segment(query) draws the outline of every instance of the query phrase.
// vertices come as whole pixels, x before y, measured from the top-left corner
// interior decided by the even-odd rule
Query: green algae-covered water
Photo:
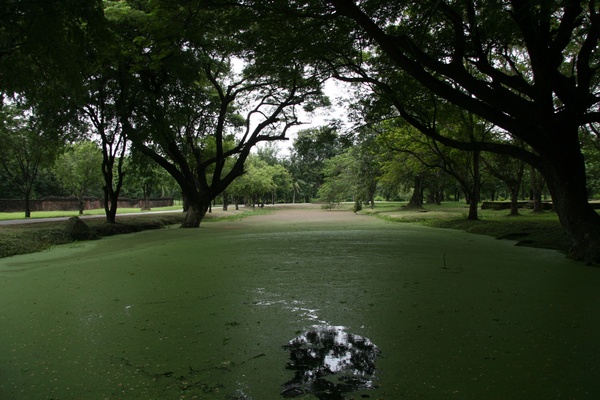
[[[50,251],[0,260],[0,399],[362,399],[509,399],[600,399],[600,269],[569,261],[554,251],[513,247],[514,243],[457,232],[390,223],[349,213],[290,209],[233,223],[207,224],[197,230],[170,229],[115,237],[57,248]]]

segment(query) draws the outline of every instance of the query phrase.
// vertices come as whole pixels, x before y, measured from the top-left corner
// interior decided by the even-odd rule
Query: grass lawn
[[[33,253],[46,250],[54,246],[69,243],[73,241],[66,233],[64,221],[37,222],[33,221],[32,223],[9,225],[0,225],[0,258],[21,254]],[[91,218],[83,220],[98,237],[103,237],[121,234],[161,228],[181,224],[184,214],[180,212],[181,206],[154,209],[154,211],[175,211],[171,213],[163,213],[149,212],[133,215],[122,215],[133,212],[139,213],[139,209],[120,209],[117,218],[117,224],[107,224],[102,217],[104,210],[91,210],[83,216],[98,216],[98,218]],[[267,210],[257,209],[253,210],[242,207],[238,212],[232,207],[226,212],[216,209],[205,217],[203,223],[208,223],[220,221],[230,221],[239,219],[249,215],[256,215],[267,213]],[[48,218],[77,216],[78,212],[45,212],[36,214],[35,218]],[[19,213],[19,221],[24,220],[23,213]]]
[[[487,235],[500,239],[516,240],[518,245],[553,249],[565,252],[570,248],[570,241],[559,222],[556,212],[544,212],[540,214],[533,214],[530,210],[522,209],[519,216],[508,216],[509,210],[478,210],[479,221],[467,221],[468,206],[463,203],[453,202],[447,202],[440,205],[434,205],[426,204],[422,210],[406,209],[404,203],[382,203],[377,203],[374,209],[366,208],[361,211],[389,221],[398,222],[416,223],[432,227],[463,230],[471,233]]]
[[[65,217],[80,216],[78,211],[36,211],[31,213],[31,219]],[[138,208],[117,208],[117,214],[138,213],[142,212],[149,213],[156,211],[178,211],[182,209],[181,205],[173,205],[175,206],[153,208],[151,211],[142,211]],[[24,212],[0,212],[0,221],[7,220],[18,220],[25,219]],[[105,215],[104,209],[95,209],[93,210],[87,210],[84,212],[84,216],[97,215]]]

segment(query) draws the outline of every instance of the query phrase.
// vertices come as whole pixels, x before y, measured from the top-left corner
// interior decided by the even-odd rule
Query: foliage
[[[244,198],[253,203],[257,196],[263,199],[278,188],[291,190],[291,177],[282,165],[270,165],[258,156],[250,156],[247,161],[244,168],[244,174],[237,178],[229,187],[228,192],[232,196]]]
[[[30,214],[29,203],[34,185],[39,177],[40,169],[51,164],[56,156],[61,142],[56,140],[54,135],[47,133],[46,128],[36,115],[35,110],[19,104],[5,104],[0,113],[1,122],[0,131],[0,166],[20,193],[25,198],[25,213],[28,218]]]
[[[127,159],[126,165],[127,171],[124,184],[124,195],[130,197],[147,199],[151,197],[165,197],[172,196],[177,189],[177,184],[169,174],[162,168],[151,160],[134,149]]]
[[[319,200],[327,203],[331,208],[340,203],[351,199],[355,203],[354,208],[355,212],[361,211],[363,203],[370,203],[373,208],[378,181],[381,174],[380,148],[372,131],[365,131],[360,133],[354,145],[345,149],[343,153],[324,161],[324,166],[323,170],[324,180],[317,193]]]
[[[319,201],[326,203],[329,208],[333,208],[340,203],[351,199],[357,190],[355,182],[355,161],[350,154],[346,152],[324,161],[324,171],[325,178],[317,193]]]
[[[325,126],[300,131],[294,141],[292,153],[290,159],[290,171],[296,183],[298,183],[297,188],[305,198],[305,202],[309,202],[311,198],[316,197],[318,191],[324,180],[324,175],[323,170],[325,161],[333,157],[342,153],[351,143],[349,139],[339,135],[335,127]]]
[[[67,147],[66,151],[57,159],[54,169],[58,179],[66,190],[72,195],[76,196],[79,200],[80,206],[80,214],[83,213],[83,198],[86,196],[97,195],[101,190],[102,174],[101,176],[102,155],[100,150],[94,142],[88,141],[81,141]]]
[[[600,218],[587,203],[585,169],[578,135],[581,127],[600,122],[598,113],[600,72],[598,61],[600,30],[600,10],[598,2],[498,2],[401,2],[394,5],[376,0],[357,1],[347,0],[333,0],[327,14],[335,17],[344,27],[350,21],[354,26],[347,34],[356,38],[353,48],[341,48],[330,53],[347,55],[338,61],[335,74],[346,81],[367,83],[379,98],[391,105],[399,115],[426,135],[446,145],[466,150],[497,152],[515,157],[536,167],[545,177],[561,220],[573,241],[572,257],[590,260],[600,260]],[[489,140],[469,141],[454,138],[438,128],[437,112],[421,112],[423,103],[429,99],[438,102],[445,102],[483,118],[529,146],[525,148]],[[357,56],[368,52],[367,57]]]
[[[53,124],[57,131],[66,124],[74,121],[75,112],[81,98],[83,77],[82,65],[80,61],[87,50],[97,45],[98,41],[104,37],[102,9],[100,0],[81,1],[75,0],[56,1],[32,0],[30,1],[4,1],[0,3],[0,107],[3,96],[27,98],[30,104],[35,105],[37,118],[44,121],[46,125]]]
[[[120,70],[119,90],[124,99],[118,110],[119,116],[128,137],[136,148],[164,168],[179,184],[187,204],[188,216],[183,226],[194,227],[199,225],[213,199],[225,190],[243,171],[243,165],[251,150],[257,143],[283,139],[290,127],[299,124],[295,109],[305,104],[315,107],[325,102],[320,90],[320,77],[294,59],[279,68],[267,68],[260,61],[261,53],[252,51],[262,24],[253,14],[203,1],[175,4],[165,0],[140,4],[133,2],[107,2],[107,15],[110,20],[112,32],[127,45]],[[245,64],[242,72],[234,69],[234,60],[243,60]]]
[[[597,132],[592,129],[586,129],[581,131],[582,152],[585,159],[587,184],[588,198],[592,198],[594,194],[600,193],[600,137]]]

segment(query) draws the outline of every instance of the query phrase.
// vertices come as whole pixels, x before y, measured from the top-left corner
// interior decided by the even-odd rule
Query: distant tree
[[[486,170],[493,176],[504,183],[510,195],[511,204],[510,215],[513,216],[519,215],[518,204],[519,196],[519,192],[521,189],[525,167],[525,163],[521,160],[517,159],[501,154],[490,153],[483,160]]]
[[[291,175],[285,167],[281,164],[276,164],[271,166],[271,170],[274,187],[272,193],[271,203],[274,204],[279,201],[280,197],[284,201],[289,194],[293,189],[293,180]]]
[[[413,196],[408,204],[419,208],[423,203],[423,194],[426,184],[425,177],[437,169],[454,178],[460,185],[469,205],[468,220],[478,220],[478,206],[481,184],[481,173],[480,169],[481,157],[481,151],[464,151],[444,145],[437,141],[421,134],[417,129],[396,118],[383,126],[385,130],[381,139],[391,151],[404,154],[399,156],[392,157],[386,168],[386,181],[394,180],[388,176],[394,171],[402,176],[408,176],[414,183]],[[466,141],[478,142],[491,133],[489,124],[484,124],[477,120],[472,114],[466,113],[451,114],[447,112],[446,119],[439,122],[440,128],[445,130],[446,135],[453,137],[459,137]],[[431,175],[432,179],[439,183],[439,176]]]
[[[259,158],[265,162],[270,165],[276,165],[280,163],[279,150],[277,143],[271,142],[266,142],[256,147],[256,154]]]
[[[25,204],[25,217],[29,218],[31,214],[30,202],[34,186],[39,176],[40,170],[46,166],[52,165],[62,144],[55,134],[49,134],[44,125],[37,117],[34,109],[13,103],[4,105],[0,111],[0,166],[14,186],[23,197]]]
[[[299,187],[305,197],[304,201],[308,202],[317,195],[317,191],[323,183],[324,179],[324,175],[323,171],[325,160],[332,158],[337,155],[341,154],[352,142],[347,138],[340,136],[335,127],[325,126],[309,129],[300,131],[293,143],[292,153],[290,159],[290,172],[297,182],[301,181],[305,183]]]
[[[237,199],[244,199],[244,203],[252,204],[253,208],[261,199],[264,203],[264,197],[273,191],[276,187],[274,179],[278,170],[275,166],[271,166],[257,156],[249,156],[244,167],[244,173],[233,181],[227,191]],[[236,207],[239,201],[240,200],[236,200]]]
[[[317,195],[319,201],[324,202],[328,208],[332,208],[343,202],[353,198],[357,191],[356,178],[355,172],[356,168],[356,160],[348,151],[334,157],[324,160],[323,175],[324,173],[324,181],[320,186]]]
[[[165,170],[142,154],[134,150],[127,159],[127,173],[124,183],[124,195],[143,199],[142,206],[142,210],[150,210],[150,197],[158,196],[165,197],[166,195],[170,196],[177,185],[173,179]]]
[[[56,176],[66,190],[72,195],[76,196],[78,200],[79,210],[80,216],[84,211],[84,197],[96,193],[101,190],[102,182],[102,153],[96,143],[89,141],[81,141],[68,146],[62,155],[58,157],[54,169]]]
[[[359,133],[355,144],[347,150],[356,161],[354,165],[354,171],[356,182],[356,193],[355,200],[357,207],[362,203],[369,203],[371,208],[374,208],[375,196],[378,186],[379,179],[382,174],[381,165],[383,148],[380,141],[377,140],[377,133],[369,129],[362,129]]]

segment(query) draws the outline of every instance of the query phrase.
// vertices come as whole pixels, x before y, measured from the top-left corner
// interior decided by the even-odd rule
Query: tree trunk
[[[103,188],[104,192],[104,205],[107,223],[113,224],[116,223],[116,216],[118,205],[118,199],[123,182],[122,162],[122,158],[119,159],[117,166],[116,183],[113,177],[114,165],[114,157],[107,154],[104,154],[102,169],[105,184]]]
[[[533,213],[543,213],[542,200],[542,192],[544,183],[543,181],[543,177],[535,168],[531,167],[531,183],[533,203]]]
[[[552,197],[553,204],[562,225],[565,229],[571,240],[570,256],[575,259],[590,262],[600,263],[600,217],[589,204],[587,198],[585,168],[582,155],[579,148],[579,143],[574,139],[570,144],[566,139],[558,149],[551,149],[555,152],[546,158],[547,162],[543,173]]]
[[[188,207],[186,215],[184,220],[181,226],[183,228],[198,228],[202,220],[206,214],[210,205],[210,201],[205,201],[200,199],[196,201],[191,201],[188,203]]]
[[[150,187],[148,184],[144,184],[143,187],[143,201],[142,205],[141,210],[146,211],[150,211],[151,209],[149,200],[150,194]]]
[[[469,197],[469,213],[467,219],[470,220],[478,220],[478,205],[480,196],[481,184],[481,178],[480,167],[481,155],[480,151],[472,151],[473,161],[473,184],[470,192],[468,193]]]
[[[116,215],[118,204],[117,205],[118,197],[112,188],[113,187],[104,186],[104,206],[106,218],[107,223],[113,224],[116,223]]]
[[[423,187],[422,178],[419,174],[414,177],[414,188],[413,193],[409,202],[407,205],[407,208],[423,208]]]
[[[227,192],[223,192],[223,211],[227,211],[228,209],[228,204],[229,200]]]
[[[518,184],[515,188],[514,186],[510,188],[511,196],[511,210],[509,216],[516,216],[520,215],[519,212],[518,208],[519,192],[519,187]]]
[[[24,192],[25,212],[25,218],[29,218],[31,217],[30,198],[30,191],[28,190]]]

